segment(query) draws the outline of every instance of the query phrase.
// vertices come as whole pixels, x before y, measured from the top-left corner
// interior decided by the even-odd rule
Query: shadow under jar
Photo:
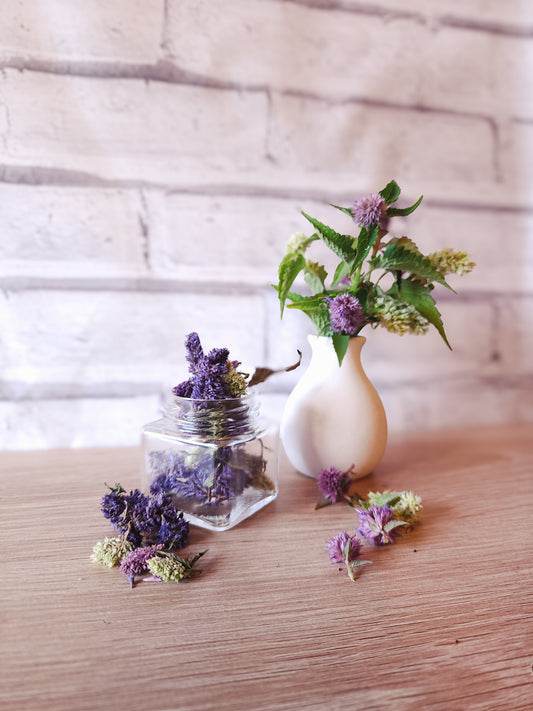
[[[238,398],[211,400],[192,399],[172,396],[163,413],[164,417],[143,427],[143,448],[146,483],[154,495],[160,492],[172,495],[173,502],[190,523],[211,530],[227,530],[250,516],[276,498],[278,491],[278,468],[279,432],[276,424],[265,419],[260,414],[259,404],[254,395],[245,395]]]

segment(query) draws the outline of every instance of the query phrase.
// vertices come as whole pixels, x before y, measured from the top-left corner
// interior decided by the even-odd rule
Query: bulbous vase
[[[383,456],[387,440],[387,422],[384,407],[377,392],[364,371],[361,362],[361,351],[367,339],[361,336],[351,338],[346,354],[340,367],[331,338],[309,335],[308,339],[312,350],[311,360],[307,370],[288,398],[281,421],[281,436],[287,456],[295,468],[305,475],[316,478],[323,469],[334,466],[343,472],[353,468],[353,478],[360,478],[372,472]]]

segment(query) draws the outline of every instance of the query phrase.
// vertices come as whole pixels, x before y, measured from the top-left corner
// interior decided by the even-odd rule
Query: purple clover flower
[[[363,309],[358,299],[354,296],[350,294],[340,294],[332,298],[327,299],[328,303],[332,330],[336,333],[343,333],[349,335],[356,335],[361,326],[365,323],[366,319]]]
[[[330,559],[333,564],[346,564],[355,561],[359,556],[361,548],[361,544],[355,534],[351,536],[347,531],[342,531],[329,540],[327,544],[327,548]]]
[[[330,467],[321,471],[318,476],[317,483],[319,490],[328,501],[334,503],[342,499],[348,488],[350,481],[350,477],[349,473],[341,471],[334,467]]]
[[[135,577],[141,575],[149,570],[147,566],[147,561],[158,555],[158,547],[147,547],[138,548],[128,553],[123,560],[120,567],[121,572],[128,577],[131,586],[133,587]]]
[[[374,225],[378,225],[386,213],[387,205],[383,197],[378,193],[372,193],[361,198],[355,201],[352,208],[353,219],[355,223],[368,229]]]
[[[359,523],[358,534],[375,545],[383,545],[393,543],[399,534],[398,527],[406,524],[402,521],[396,520],[391,509],[387,505],[379,506],[374,505],[366,509],[359,510]]]

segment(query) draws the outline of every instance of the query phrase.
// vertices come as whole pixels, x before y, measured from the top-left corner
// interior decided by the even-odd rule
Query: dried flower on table
[[[100,541],[95,544],[91,558],[93,562],[99,563],[111,568],[119,564],[129,552],[133,550],[132,545],[122,537],[117,537],[113,538],[105,538],[104,541]]]
[[[341,531],[329,540],[327,544],[327,548],[330,560],[334,564],[344,564],[346,568],[348,575],[353,582],[355,579],[354,568],[370,563],[372,561],[359,560],[361,548],[361,544],[356,535],[351,535],[345,531]]]
[[[394,542],[399,534],[398,528],[406,525],[406,522],[395,519],[392,511],[387,505],[379,506],[374,505],[366,509],[359,510],[359,523],[358,534],[375,545],[386,545]]]

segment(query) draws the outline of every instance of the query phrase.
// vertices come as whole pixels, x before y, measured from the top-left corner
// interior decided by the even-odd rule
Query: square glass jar
[[[163,413],[164,417],[143,427],[143,447],[145,483],[153,494],[160,492],[171,494],[174,504],[190,523],[211,530],[228,530],[250,516],[276,498],[278,489],[279,427],[261,416],[258,402],[254,395],[245,395],[238,398],[203,400],[172,396]]]

